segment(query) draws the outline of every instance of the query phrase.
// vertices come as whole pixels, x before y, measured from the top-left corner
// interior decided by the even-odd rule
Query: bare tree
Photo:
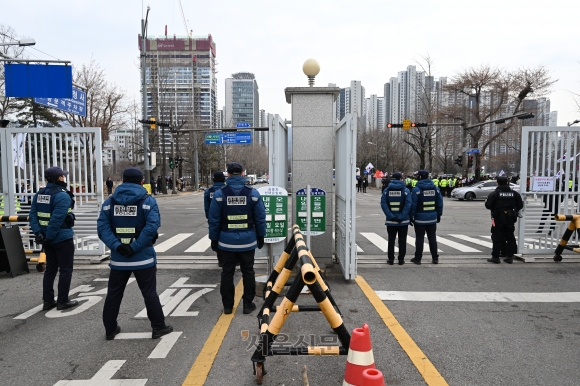
[[[108,140],[111,132],[123,126],[126,122],[126,114],[128,109],[124,102],[125,96],[125,92],[107,82],[105,72],[93,59],[88,65],[84,64],[80,69],[73,69],[74,73],[73,78],[75,83],[86,91],[87,99],[86,117],[81,116],[69,113],[65,113],[66,120],[73,127],[100,127],[103,141]]]
[[[523,68],[510,72],[484,65],[477,68],[470,68],[456,75],[453,79],[452,84],[448,86],[448,90],[462,93],[470,99],[470,106],[466,107],[467,113],[465,123],[467,127],[471,124],[483,123],[491,119],[500,118],[503,114],[512,115],[520,112],[524,99],[533,96],[539,97],[546,94],[555,82],[549,75],[549,71],[542,66],[534,68]],[[513,121],[501,127],[496,126],[494,131],[485,125],[467,130],[471,141],[471,147],[480,149],[480,153],[475,154],[473,166],[476,179],[481,177],[481,161],[487,149],[500,135],[508,130],[516,123]],[[455,116],[463,106],[451,106],[451,111],[447,111],[448,115]]]
[[[5,119],[7,115],[15,112],[19,107],[19,99],[5,97],[4,90],[5,92],[5,81],[4,66],[0,66],[0,119]],[[0,43],[12,42],[21,39],[22,37],[18,35],[16,31],[11,27],[6,25],[0,24]],[[0,46],[0,52],[7,56],[15,58],[23,58],[24,47],[12,45],[10,46]]]
[[[416,102],[418,111],[416,117],[409,117],[420,123],[431,123],[436,121],[437,109],[437,103],[433,100],[432,95],[435,83],[432,73],[433,59],[429,55],[421,57],[422,61],[415,60],[424,73],[423,82],[417,82],[417,87],[416,92],[417,98]],[[424,170],[427,166],[431,171],[433,167],[434,141],[440,126],[429,125],[426,127],[415,127],[408,131],[406,136],[405,143],[409,145],[412,151],[416,153],[419,158],[419,168]]]

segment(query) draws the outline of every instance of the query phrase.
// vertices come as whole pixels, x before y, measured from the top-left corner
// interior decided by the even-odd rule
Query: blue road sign
[[[468,155],[473,154],[480,153],[480,149],[472,149],[468,151],[467,152]]]
[[[250,123],[246,122],[239,122],[237,123],[236,124],[236,128],[249,128],[251,127]]]
[[[221,132],[219,133],[209,133],[205,134],[205,144],[252,144],[252,132]]]
[[[42,97],[61,98],[72,98],[72,67],[68,65],[26,64],[4,64],[5,76],[5,97],[30,98]]]
[[[34,98],[35,103],[43,105],[49,107],[58,109],[63,111],[81,116],[86,118],[86,92],[73,86],[72,93],[72,98]]]

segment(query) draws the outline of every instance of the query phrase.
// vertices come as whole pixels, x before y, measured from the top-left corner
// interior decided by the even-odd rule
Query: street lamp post
[[[148,5],[145,19],[141,19],[141,35],[142,39],[141,54],[141,70],[142,92],[142,120],[147,122],[147,99],[146,76],[146,40],[148,15],[150,8]],[[145,180],[146,185],[150,183],[150,173],[149,166],[150,168],[149,155],[149,127],[147,124],[143,124],[143,138],[144,158]]]

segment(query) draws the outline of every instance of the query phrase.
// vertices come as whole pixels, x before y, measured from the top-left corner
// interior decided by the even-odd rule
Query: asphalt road
[[[550,261],[493,265],[485,262],[490,250],[481,245],[464,242],[481,252],[462,253],[442,245],[441,264],[389,266],[380,261],[385,255],[363,233],[373,233],[386,238],[385,224],[378,205],[379,191],[357,195],[357,242],[362,250],[358,274],[371,287],[370,296],[359,282],[345,283],[337,266],[329,269],[327,279],[349,330],[366,323],[370,325],[376,367],[384,373],[386,385],[424,385],[434,379],[425,370],[431,365],[441,376],[438,384],[463,385],[529,384],[534,385],[577,385],[580,378],[580,358],[578,354],[580,335],[580,265],[570,259],[558,264]],[[41,302],[42,274],[35,271],[15,278],[0,272],[0,385],[114,385],[123,380],[125,385],[181,385],[201,353],[203,348],[220,343],[214,362],[209,361],[206,385],[254,385],[251,358],[258,329],[255,314],[243,315],[239,306],[220,340],[216,331],[223,321],[219,291],[220,273],[209,252],[193,252],[176,261],[182,242],[187,249],[207,234],[200,194],[189,194],[158,198],[162,215],[161,242],[181,233],[193,233],[198,239],[185,240],[159,254],[158,291],[164,299],[167,322],[175,326],[174,334],[159,340],[151,340],[149,322],[142,314],[144,304],[135,282],[128,284],[119,319],[123,339],[105,340],[101,319],[108,269],[106,264],[77,264],[71,288],[77,292],[70,297],[82,301],[79,307],[61,312],[33,311]],[[302,385],[301,368],[306,363],[310,385],[342,385],[346,357],[278,356],[267,358],[264,385]],[[444,217],[438,227],[440,237],[452,239],[451,234],[462,234],[482,241],[489,231],[488,216],[481,202],[462,202],[445,199]],[[292,313],[281,330],[291,345],[302,341],[326,344],[334,337],[322,313]],[[310,295],[300,295],[298,304],[315,304]],[[265,273],[265,265],[257,264],[257,273]],[[369,297],[378,297],[383,301],[373,305]],[[408,334],[409,340],[401,339],[401,330]],[[414,348],[423,354],[417,362]]]

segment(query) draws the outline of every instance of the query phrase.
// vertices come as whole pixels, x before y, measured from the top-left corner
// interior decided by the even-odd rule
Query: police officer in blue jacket
[[[427,235],[433,264],[438,264],[438,257],[436,235],[436,224],[439,223],[443,212],[443,200],[441,192],[429,178],[429,172],[421,169],[417,174],[419,180],[412,191],[412,202],[410,214],[411,220],[411,224],[414,225],[416,237],[415,257],[410,261],[420,266],[423,252],[425,232]]]
[[[29,215],[29,221],[37,243],[42,244],[46,257],[46,268],[43,279],[43,310],[49,310],[56,306],[59,311],[78,305],[78,301],[69,299],[69,293],[72,276],[75,247],[73,241],[74,214],[71,212],[74,208],[74,195],[66,189],[66,177],[69,173],[56,166],[45,170],[44,174],[47,181],[46,187],[38,191],[33,198]],[[56,303],[54,299],[54,282],[57,272],[59,272],[58,295]]]
[[[398,234],[399,255],[398,260],[398,265],[403,265],[405,262],[407,233],[410,222],[410,218],[409,214],[412,202],[410,192],[402,180],[402,174],[397,172],[392,175],[391,181],[382,193],[381,200],[381,207],[386,217],[386,224],[388,236],[388,257],[387,262],[390,266],[394,264],[394,256],[395,240]]]
[[[209,210],[209,235],[212,251],[220,251],[223,264],[221,278],[221,286],[220,290],[224,310],[224,314],[231,314],[233,310],[235,289],[233,280],[236,264],[239,264],[242,273],[244,290],[243,297],[243,313],[248,314],[257,308],[253,301],[255,294],[255,276],[253,266],[254,262],[255,248],[263,248],[266,231],[265,207],[261,197],[257,191],[245,185],[245,179],[242,175],[243,168],[241,164],[234,162],[227,166],[228,177],[226,186],[219,190],[215,191]]]
[[[223,172],[214,172],[213,179],[214,185],[208,189],[204,193],[204,207],[206,219],[208,219],[209,215],[209,210],[212,199],[216,190],[222,189],[225,185],[225,176]],[[224,266],[221,260],[221,253],[219,249],[216,253],[218,261],[218,266],[220,267]]]
[[[152,330],[152,338],[156,339],[173,331],[172,326],[165,324],[165,319],[156,288],[156,254],[153,245],[158,236],[157,231],[160,226],[160,217],[157,202],[142,185],[144,181],[142,172],[138,168],[130,167],[123,172],[123,182],[103,204],[97,223],[97,229],[99,237],[111,250],[108,290],[103,310],[103,323],[105,328],[107,341],[113,339],[121,330],[117,322],[120,307],[126,285],[132,273],[135,277],[144,299]]]

